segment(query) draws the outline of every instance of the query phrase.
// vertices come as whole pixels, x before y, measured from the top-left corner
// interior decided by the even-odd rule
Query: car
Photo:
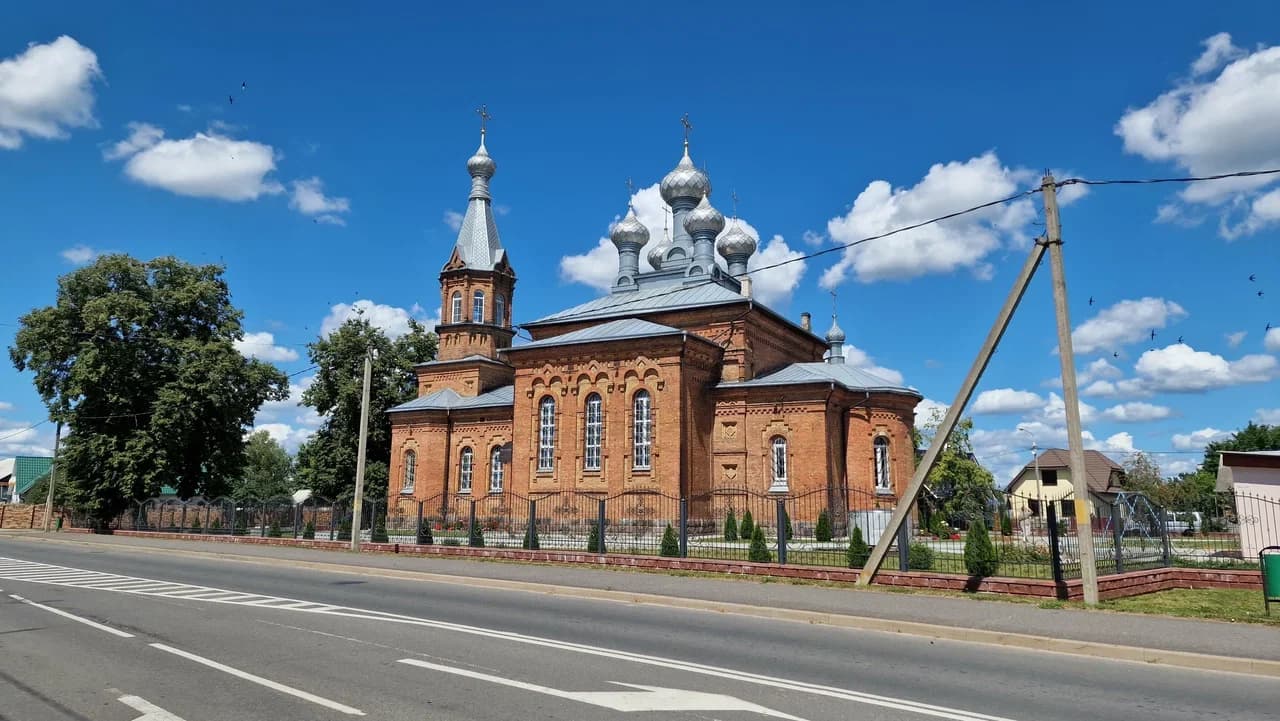
[[[1202,528],[1202,514],[1198,511],[1193,511],[1189,512],[1168,512],[1166,518],[1166,529],[1169,534],[1181,534],[1189,530],[1193,532]]]

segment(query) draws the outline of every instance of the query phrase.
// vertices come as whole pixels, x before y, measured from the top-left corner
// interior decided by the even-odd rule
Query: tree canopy
[[[144,262],[118,253],[60,277],[55,304],[24,314],[9,356],[17,370],[33,372],[35,386],[53,419],[65,422],[70,429],[58,456],[59,484],[65,482],[72,502],[104,524],[134,501],[159,493],[162,485],[173,485],[181,497],[222,494],[240,474],[244,459],[244,431],[263,402],[287,397],[287,376],[271,365],[243,356],[233,345],[243,337],[242,314],[232,303],[221,265],[192,265],[168,256]]]
[[[292,483],[293,460],[284,447],[276,441],[265,431],[260,430],[251,434],[247,439],[244,452],[245,462],[241,478],[233,484],[232,496],[237,499],[258,499],[263,500],[289,496],[295,489]]]
[[[366,495],[372,497],[386,496],[391,445],[390,420],[385,411],[416,397],[416,376],[413,370],[414,364],[435,359],[437,337],[421,324],[411,320],[409,332],[393,340],[363,317],[357,316],[348,320],[335,331],[309,345],[309,357],[318,370],[311,385],[303,394],[303,404],[313,408],[326,419],[315,434],[298,449],[297,474],[304,486],[327,498],[347,498],[353,495],[357,456],[364,358],[369,348],[374,352],[366,462]]]
[[[972,418],[958,421],[926,482],[936,501],[932,501],[933,510],[940,510],[950,523],[965,526],[974,521],[985,517],[986,511],[994,505],[996,487],[993,475],[975,459],[970,437],[973,427]],[[942,420],[942,414],[935,410],[933,415],[915,435],[917,447],[927,447],[932,441]]]

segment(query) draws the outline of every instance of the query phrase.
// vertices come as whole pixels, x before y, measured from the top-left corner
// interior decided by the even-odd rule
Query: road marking
[[[640,690],[616,692],[571,692],[455,667],[446,666],[416,659],[400,659],[400,663],[485,681],[623,712],[690,711],[746,711],[769,717],[798,721],[805,721],[798,717],[783,713],[731,696],[693,691],[615,682],[617,685]]]
[[[133,638],[134,635],[76,615],[67,612],[60,609],[55,608],[29,600],[17,595],[9,594],[11,598],[23,603],[52,613],[123,638]]]
[[[255,675],[189,652],[159,643],[150,643],[151,647],[167,652],[228,674],[313,703],[351,716],[365,716],[364,712],[358,709]]]
[[[183,721],[185,720],[137,696],[125,695],[117,700],[134,709],[144,714],[136,718],[132,721]]]

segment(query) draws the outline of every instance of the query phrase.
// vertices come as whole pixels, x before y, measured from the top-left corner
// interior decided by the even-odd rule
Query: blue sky
[[[53,301],[57,276],[105,251],[223,263],[250,336],[244,347],[292,372],[307,368],[304,345],[359,304],[389,330],[438,314],[437,274],[454,240],[449,213],[464,210],[469,183],[463,164],[476,146],[480,103],[493,113],[488,146],[499,165],[492,186],[501,234],[519,276],[512,315],[526,321],[594,297],[617,259],[601,241],[630,198],[624,181],[635,180],[637,209],[657,238],[662,216],[653,187],[680,157],[681,113],[691,114],[693,159],[709,171],[719,209],[737,212],[760,235],[765,262],[803,254],[1035,186],[1042,170],[1094,178],[1169,176],[1280,167],[1280,9],[1269,3],[1078,4],[1050,21],[1022,2],[959,8],[934,3],[838,4],[737,2],[643,8],[605,3],[385,7],[361,15],[321,4],[234,3],[185,7],[159,3],[125,14],[98,3],[13,7],[0,28],[0,266],[0,341],[10,344],[20,314]],[[1280,184],[1268,177],[1252,185],[1114,186],[1064,194],[1065,253],[1090,442],[1121,460],[1134,449],[1153,450],[1167,471],[1187,470],[1205,441],[1254,419],[1280,423],[1280,331],[1264,338],[1265,324],[1280,325]],[[852,361],[919,388],[930,401],[949,403],[1036,234],[1040,200],[1032,200],[761,274],[758,295],[791,318],[808,309],[825,330],[835,289]],[[975,411],[979,454],[1003,482],[1028,456],[1028,427],[1042,447],[1065,442],[1047,265],[1033,285],[982,385]],[[29,378],[0,367],[0,455],[37,451],[53,442],[49,426],[18,432],[45,417]],[[318,419],[285,402],[264,409],[259,422],[294,448]]]

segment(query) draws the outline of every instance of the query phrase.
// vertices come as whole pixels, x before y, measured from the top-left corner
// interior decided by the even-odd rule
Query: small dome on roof
[[[699,232],[710,232],[714,234],[719,234],[725,226],[725,217],[710,204],[708,196],[704,194],[699,203],[684,219],[684,229],[692,235]]]
[[[698,198],[711,193],[711,186],[708,176],[694,165],[688,153],[688,145],[686,140],[683,156],[676,167],[664,177],[660,184],[661,197],[669,204],[676,198]]]
[[[642,246],[649,242],[650,236],[648,229],[638,220],[634,207],[630,206],[627,215],[615,225],[610,234],[611,241],[620,248],[626,245]]]
[[[758,247],[758,240],[739,223],[735,218],[729,228],[717,241],[717,249],[720,255],[726,258],[735,255],[752,255]]]
[[[491,178],[494,174],[496,170],[496,163],[488,153],[482,136],[481,143],[475,154],[468,159],[467,164],[468,172],[473,178],[480,177],[487,179]]]

